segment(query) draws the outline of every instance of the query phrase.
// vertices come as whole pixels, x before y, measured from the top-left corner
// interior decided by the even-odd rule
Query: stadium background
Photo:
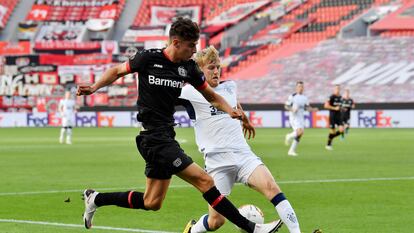
[[[379,158],[384,163],[377,167],[381,172],[371,174],[357,173],[348,166],[342,170],[352,178],[365,177],[409,177],[399,186],[405,191],[412,184],[413,170],[412,149],[408,142],[414,138],[414,57],[414,1],[364,0],[288,0],[276,1],[228,0],[141,0],[0,0],[0,156],[3,162],[4,180],[0,186],[3,205],[15,203],[5,193],[53,189],[54,185],[39,185],[36,180],[19,183],[19,179],[26,180],[24,174],[37,174],[36,166],[31,170],[17,166],[22,160],[35,162],[22,155],[25,148],[36,155],[52,159],[52,152],[65,154],[69,157],[76,153],[83,156],[95,153],[93,148],[82,148],[88,143],[99,144],[106,140],[103,134],[112,134],[120,130],[133,138],[131,127],[136,134],[135,106],[137,91],[136,74],[121,78],[113,85],[91,96],[76,98],[80,110],[76,113],[74,143],[71,149],[59,147],[50,150],[50,145],[56,143],[60,121],[56,106],[66,90],[75,91],[77,84],[94,82],[107,67],[125,61],[141,48],[164,47],[170,22],[177,16],[190,17],[201,25],[202,33],[199,48],[214,45],[220,52],[223,62],[223,78],[237,81],[240,100],[253,124],[259,128],[289,128],[287,114],[283,109],[283,103],[293,91],[296,80],[305,81],[305,92],[312,104],[320,108],[332,91],[334,83],[351,90],[351,97],[357,102],[357,109],[352,112],[351,128],[392,128],[392,130],[356,130],[354,138],[347,139],[347,146],[338,143],[338,155],[348,154],[347,148],[352,148],[356,161],[368,151],[374,151],[371,163],[375,164]],[[311,172],[304,161],[298,165],[285,159],[269,157],[266,162],[277,170],[278,178],[305,180]],[[276,129],[273,134],[267,129],[261,129],[257,132],[270,138],[260,137],[252,144],[254,149],[264,153],[284,155],[284,147],[278,142],[288,130]],[[328,130],[313,129],[306,132],[302,150],[307,150],[318,161],[305,160],[317,169],[335,172],[327,164],[319,165],[320,153],[313,143],[323,145]],[[24,207],[14,212],[11,207],[1,211],[0,232],[44,232],[33,228],[23,228],[5,223],[2,219],[20,219],[12,213],[27,211]],[[306,127],[326,128],[328,123],[326,110],[306,115]],[[279,162],[292,166],[302,166],[303,172],[291,177],[279,174]],[[181,129],[177,135],[193,143],[185,148],[191,154],[197,154],[191,132]],[[175,118],[181,128],[193,125],[184,111],[178,109]],[[48,216],[36,218],[38,210],[32,210],[33,215],[23,219],[33,220],[78,223]],[[336,219],[326,224],[334,232],[353,232],[350,226],[335,228]],[[387,231],[402,232],[414,232],[412,227],[391,228],[397,224],[391,224]],[[324,224],[309,224],[313,219],[304,219],[306,232]],[[376,136],[389,141],[368,141],[365,148],[360,142]],[[121,129],[108,129],[95,134],[94,127],[126,127]],[[82,184],[67,186],[61,184],[60,189],[81,188]],[[310,178],[321,179],[333,178],[328,173]],[[180,227],[166,224],[166,230],[179,231]],[[361,232],[387,232],[371,227]],[[412,211],[401,212],[406,215],[402,222],[414,215]],[[386,167],[401,159],[405,164]],[[159,229],[156,224],[147,224],[147,229]],[[134,160],[136,155],[134,147],[129,147]],[[386,157],[392,152],[399,154],[392,159]],[[397,205],[390,207],[392,212],[400,211]],[[22,172],[21,177],[15,175],[16,169]],[[59,227],[49,232],[63,232]],[[140,177],[142,172],[133,174]],[[186,221],[179,219],[180,225]],[[395,138],[401,139],[393,144]],[[130,186],[136,182],[127,182]]]

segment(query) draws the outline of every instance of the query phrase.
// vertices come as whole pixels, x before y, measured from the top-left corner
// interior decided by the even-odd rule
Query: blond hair
[[[203,67],[207,64],[211,64],[210,63],[219,59],[219,54],[217,50],[212,46],[210,44],[210,46],[196,53],[195,58],[195,60],[199,67]]]

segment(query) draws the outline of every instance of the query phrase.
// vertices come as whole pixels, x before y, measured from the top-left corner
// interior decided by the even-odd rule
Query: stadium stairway
[[[123,11],[121,13],[120,17],[117,22],[117,24],[115,28],[114,37],[113,39],[117,41],[121,41],[123,37],[125,32],[128,28],[129,26],[133,24],[137,10],[138,9],[139,9],[142,3],[142,0],[135,0],[133,1],[126,1],[125,4]]]
[[[16,5],[4,29],[0,31],[0,41],[15,41],[17,40],[16,33],[16,29],[18,25],[18,23],[24,21],[27,14],[30,10],[35,1],[36,0],[20,0]]]

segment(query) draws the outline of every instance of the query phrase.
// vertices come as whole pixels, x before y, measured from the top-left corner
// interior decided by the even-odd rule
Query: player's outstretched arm
[[[238,118],[239,120],[242,116],[241,110],[232,108],[223,97],[218,94],[208,85],[205,89],[201,90],[199,90],[206,100],[211,103],[214,107],[227,113],[233,118]]]
[[[77,94],[78,96],[83,95],[88,95],[92,94],[101,88],[107,86],[111,84],[119,78],[129,73],[127,67],[127,62],[120,64],[110,68],[104,72],[104,73],[100,79],[92,85],[79,85],[77,90]]]

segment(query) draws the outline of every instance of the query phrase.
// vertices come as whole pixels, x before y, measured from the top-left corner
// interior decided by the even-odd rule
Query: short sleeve
[[[190,60],[189,74],[190,80],[189,78],[189,83],[195,88],[198,90],[202,90],[206,88],[208,85],[206,81],[203,73],[199,68],[197,64],[192,60]]]
[[[239,93],[237,92],[238,88],[237,90],[237,86],[236,82],[232,81],[229,81],[232,89],[234,92],[235,93]]]
[[[129,73],[139,72],[144,68],[149,55],[148,51],[146,50],[140,50],[142,51],[138,52],[127,61],[127,69]]]
[[[191,98],[191,93],[190,95],[191,90],[189,89],[191,88],[188,84],[186,85],[182,88],[181,93],[179,97],[179,98],[187,100],[190,100]]]

